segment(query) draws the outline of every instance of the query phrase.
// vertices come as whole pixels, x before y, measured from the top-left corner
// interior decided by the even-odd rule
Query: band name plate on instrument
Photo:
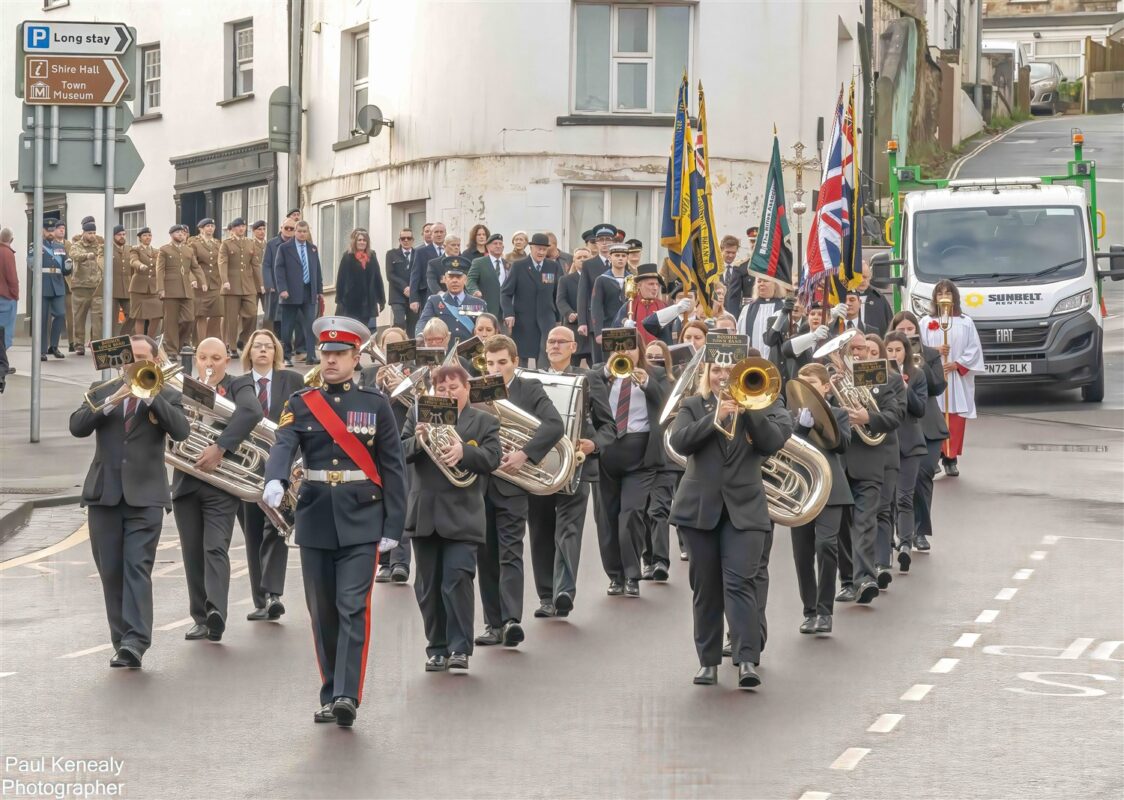
[[[394,342],[388,343],[385,348],[386,360],[387,364],[413,362],[416,357],[417,346],[415,341]]]
[[[440,366],[445,358],[446,352],[443,348],[417,347],[415,353],[415,361],[417,366]]]
[[[877,359],[853,363],[853,384],[857,387],[869,387],[885,385],[888,381],[889,367],[887,359]]]
[[[705,361],[711,363],[720,365],[731,366],[748,357],[749,342],[748,337],[742,334],[708,333],[706,337],[706,352]]]
[[[502,375],[490,375],[482,377],[470,379],[469,383],[470,395],[470,403],[476,404],[508,399],[508,390]]]
[[[435,425],[444,425],[455,426],[458,418],[458,412],[457,401],[453,398],[426,395],[422,395],[417,399],[418,417],[419,422]]]
[[[129,336],[118,336],[92,341],[91,348],[93,354],[95,369],[99,371],[120,368],[135,362]]]
[[[470,359],[483,347],[483,343],[478,336],[473,336],[465,341],[457,344],[456,349],[457,355],[466,359]]]
[[[612,328],[602,330],[602,351],[607,354],[637,349],[637,335],[635,329],[629,328]]]
[[[182,375],[182,394],[189,399],[192,400],[209,409],[214,410],[216,393],[214,388],[203,382],[191,376]]]

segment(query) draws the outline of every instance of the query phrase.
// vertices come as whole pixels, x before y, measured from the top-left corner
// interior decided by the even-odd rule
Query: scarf
[[[370,257],[369,251],[356,251],[355,256],[356,260],[360,263],[362,268],[365,270],[369,261]]]

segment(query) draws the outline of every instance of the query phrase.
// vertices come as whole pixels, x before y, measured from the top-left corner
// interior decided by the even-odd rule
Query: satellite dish
[[[361,108],[357,116],[357,128],[353,133],[357,135],[365,135],[369,137],[377,137],[384,126],[393,129],[393,121],[384,118],[380,109],[373,105],[367,105]]]

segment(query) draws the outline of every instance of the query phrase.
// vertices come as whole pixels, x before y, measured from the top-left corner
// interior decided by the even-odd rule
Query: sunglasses
[[[400,236],[398,240],[403,241],[413,240],[415,238],[412,236]]]

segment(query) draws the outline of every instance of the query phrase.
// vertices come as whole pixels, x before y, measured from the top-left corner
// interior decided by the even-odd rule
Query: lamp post
[[[793,193],[795,200],[792,206],[792,211],[796,218],[797,243],[796,248],[796,275],[793,279],[798,286],[802,276],[803,263],[802,217],[807,210],[807,206],[802,199],[804,193],[803,184],[803,172],[805,168],[818,169],[822,166],[819,157],[803,158],[805,145],[799,141],[792,146],[795,153],[795,158],[782,158],[782,164],[787,167],[793,168],[795,172],[795,187]]]

